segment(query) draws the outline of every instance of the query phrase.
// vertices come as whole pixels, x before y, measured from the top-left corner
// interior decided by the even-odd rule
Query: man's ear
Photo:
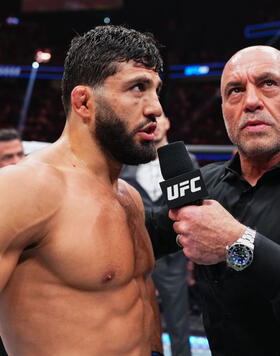
[[[72,110],[79,116],[84,120],[88,121],[92,118],[95,107],[94,98],[92,90],[87,86],[82,85],[78,85],[72,90],[71,94],[71,98]]]

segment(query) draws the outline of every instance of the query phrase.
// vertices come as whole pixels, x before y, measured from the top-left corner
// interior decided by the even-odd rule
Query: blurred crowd
[[[278,11],[270,9],[268,0],[265,11],[262,4],[255,3],[254,13],[244,7],[241,12],[233,8],[228,16],[218,16],[216,11],[227,13],[227,5],[220,5],[218,10],[211,4],[201,6],[178,1],[158,7],[158,1],[152,2],[144,1],[139,4],[124,1],[124,11],[114,12],[112,16],[114,20],[134,27],[138,29],[152,31],[164,46],[162,50],[166,67],[170,65],[204,63],[225,61],[239,48],[256,44],[264,44],[270,39],[266,38],[245,40],[244,35],[244,25],[279,20]],[[51,61],[45,65],[52,66],[62,66],[71,39],[75,33],[82,33],[94,25],[101,24],[102,12],[90,12],[78,13],[70,12],[62,13],[21,14],[18,25],[7,24],[1,14],[0,19],[0,65],[30,65],[34,61],[36,50],[50,49],[52,53]],[[172,123],[168,136],[170,140],[181,140],[189,144],[229,144],[223,123],[220,107],[219,77],[209,77],[203,80],[198,78],[180,79],[168,79],[168,69],[165,69],[164,88],[161,99],[164,109]],[[57,139],[62,130],[65,118],[60,98],[60,81],[36,79],[22,136],[24,140],[34,140],[52,142]],[[29,79],[4,78],[0,76],[0,128],[17,127]],[[278,38],[273,38],[273,45],[279,46]],[[149,12],[145,11],[145,6],[149,6]],[[154,17],[157,11],[158,17]]]
[[[220,105],[219,86],[217,81],[204,82],[180,81],[169,81],[164,91],[162,97],[162,103],[172,123],[171,129],[168,134],[170,140],[182,140],[187,143],[192,144],[230,144],[225,131],[221,114]],[[60,81],[56,80],[43,80],[37,79],[35,82],[30,102],[22,135],[23,139],[28,141],[31,140],[49,142],[53,142],[58,138],[62,131],[65,120],[65,116],[60,98]],[[1,100],[0,113],[0,128],[17,127],[28,83],[27,79],[4,78],[0,78],[0,96]]]

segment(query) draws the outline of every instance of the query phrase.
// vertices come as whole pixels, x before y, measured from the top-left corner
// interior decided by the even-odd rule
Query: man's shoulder
[[[5,167],[0,170],[0,189],[2,200],[8,205],[11,201],[17,209],[20,206],[26,209],[36,205],[39,209],[43,208],[45,210],[52,206],[52,207],[57,204],[63,194],[63,190],[65,189],[65,184],[62,173],[57,169],[49,165],[38,162],[26,160],[28,161],[20,162],[18,164]]]
[[[12,241],[17,241],[20,246],[27,244],[33,239],[39,240],[47,230],[48,223],[62,207],[64,193],[62,181],[58,174],[50,167],[36,163],[25,162],[5,167],[0,170],[0,208],[1,212],[0,219],[0,224],[5,223],[6,227],[4,232],[8,237],[10,233]],[[14,233],[14,227],[16,227],[17,234]]]
[[[12,183],[16,183],[13,187],[23,185],[27,186],[31,185],[32,186],[43,185],[45,186],[50,183],[50,179],[56,179],[57,183],[62,182],[63,175],[60,170],[53,166],[49,164],[43,162],[31,160],[24,160],[15,165],[12,165],[5,167],[0,170],[0,183],[8,179]]]

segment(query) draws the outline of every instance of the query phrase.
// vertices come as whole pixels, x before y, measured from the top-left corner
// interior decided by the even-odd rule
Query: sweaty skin
[[[149,276],[154,266],[154,258],[151,244],[144,222],[144,210],[140,196],[132,187],[118,178],[122,165],[101,149],[93,138],[95,103],[93,90],[85,86],[79,86],[72,94],[73,107],[62,137],[55,143],[27,157],[17,165],[3,168],[0,174],[0,292],[0,333],[9,356],[101,356],[146,356],[151,354],[151,344],[153,325],[153,314],[146,285]],[[105,81],[103,95],[110,100],[109,92],[113,91],[111,106],[118,113],[126,114],[114,99],[117,94],[120,103],[124,102],[127,112],[130,104],[129,130],[131,131],[149,115],[161,115],[161,107],[154,93],[160,80],[157,73],[137,64],[123,63],[119,72]],[[121,83],[136,76],[150,79],[141,91],[136,88],[131,89]],[[135,133],[135,142],[141,142],[140,134]]]

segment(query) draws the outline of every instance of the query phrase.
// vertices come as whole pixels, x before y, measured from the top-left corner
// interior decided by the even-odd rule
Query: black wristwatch
[[[254,243],[256,231],[251,229],[252,228],[247,227],[243,235],[234,243],[226,247],[227,253],[227,266],[237,271],[242,271],[252,263],[253,257],[254,247]]]

